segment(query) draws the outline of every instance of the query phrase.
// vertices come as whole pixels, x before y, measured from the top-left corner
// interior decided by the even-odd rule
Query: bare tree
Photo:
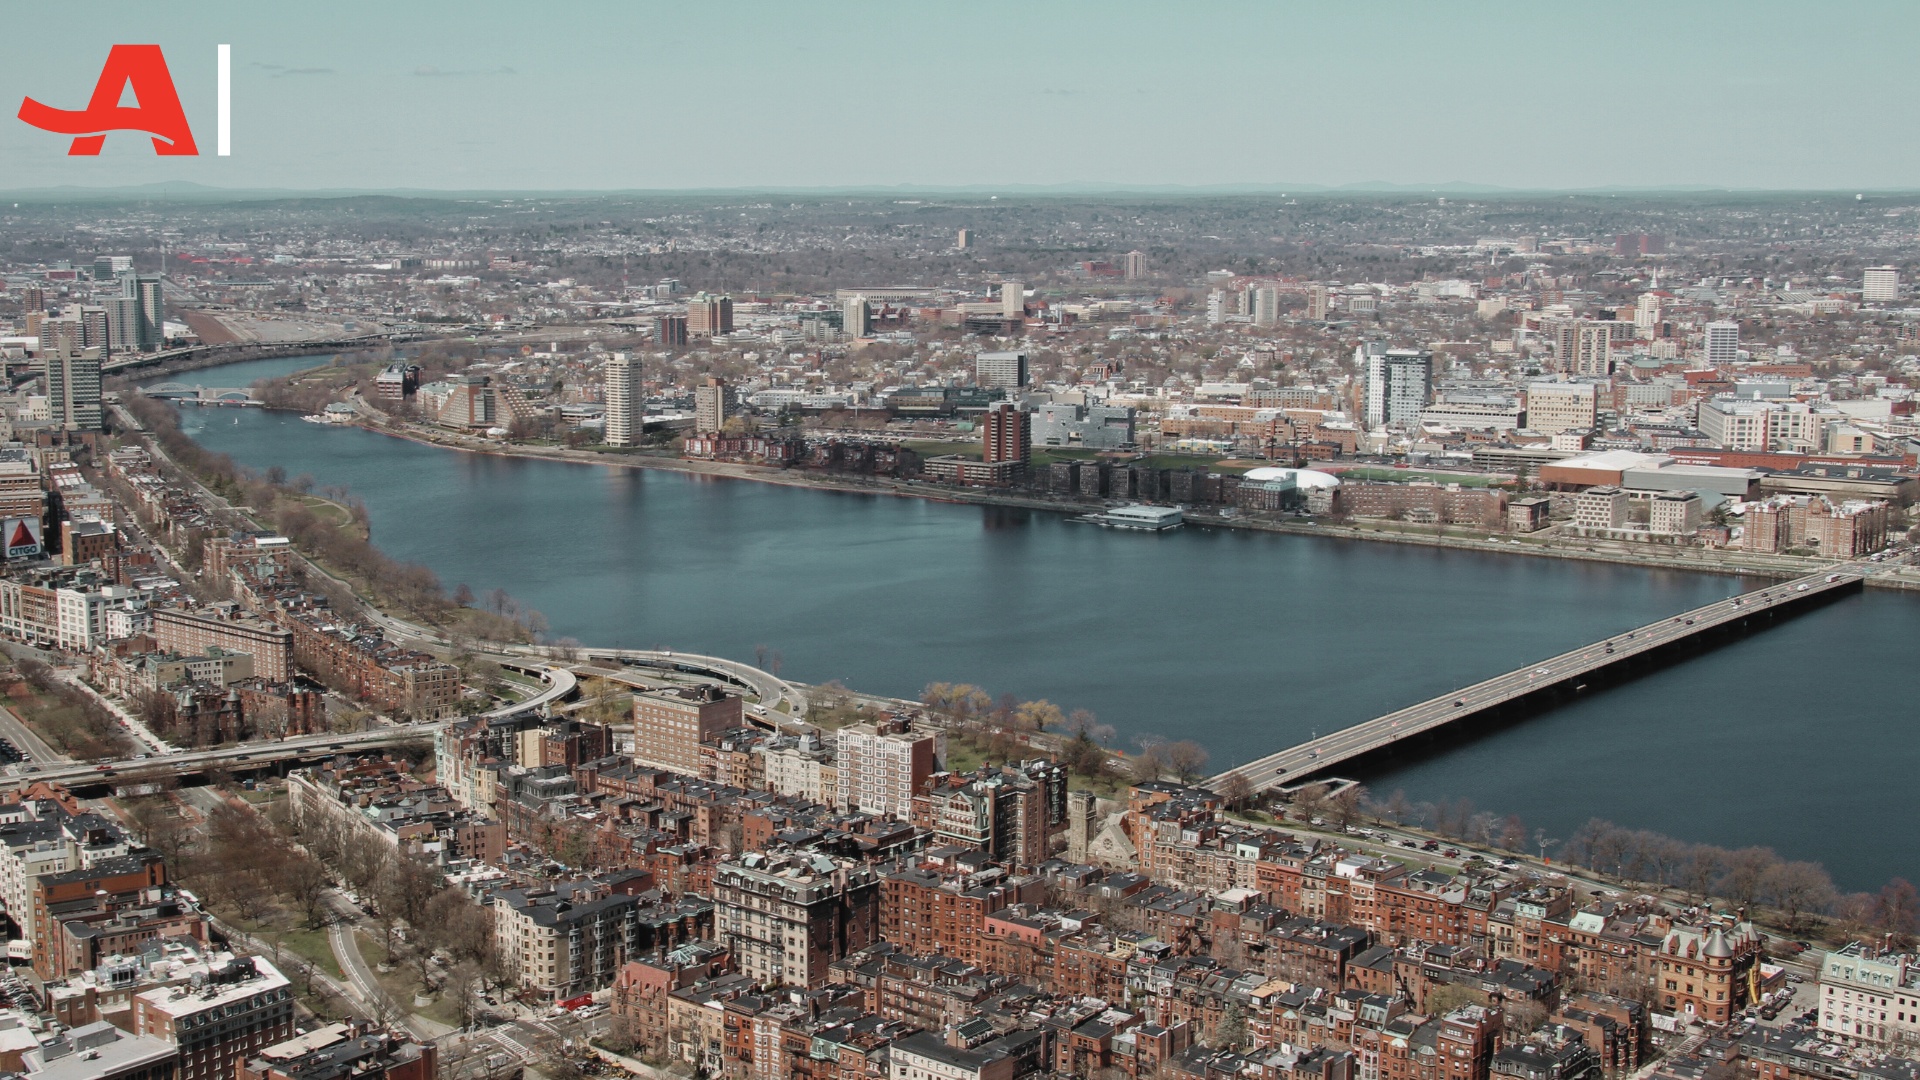
[[[1191,783],[1202,775],[1209,756],[1208,752],[1201,745],[1191,740],[1181,740],[1168,744],[1165,748],[1167,761],[1175,773],[1183,783]]]
[[[1785,917],[1789,932],[1797,930],[1802,914],[1825,912],[1838,896],[1831,880],[1824,868],[1813,862],[1796,861],[1775,864],[1767,869],[1760,882],[1763,894]]]
[[[1343,832],[1347,830],[1360,818],[1362,805],[1366,797],[1366,790],[1363,785],[1351,784],[1332,796],[1326,801],[1326,811],[1336,826]]]
[[[1238,771],[1226,773],[1215,790],[1229,809],[1242,809],[1249,803],[1254,794],[1252,784],[1244,774]]]
[[[1742,909],[1750,909],[1762,893],[1768,873],[1781,861],[1770,848],[1750,847],[1730,852],[1726,860],[1726,869],[1719,885],[1719,892]]]

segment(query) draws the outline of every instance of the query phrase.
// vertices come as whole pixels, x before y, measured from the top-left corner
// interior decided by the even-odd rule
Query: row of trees
[[[15,670],[31,692],[29,701],[19,706],[38,734],[61,753],[84,760],[126,757],[135,750],[116,718],[91,696],[56,677],[51,666],[35,659],[24,658],[16,661]]]
[[[954,731],[983,749],[990,760],[1007,760],[1018,756],[1025,745],[1047,746],[1070,772],[1099,781],[1112,777],[1114,728],[1099,721],[1092,711],[1082,708],[1069,711],[1045,699],[1023,701],[1008,693],[997,698],[973,684],[934,682],[924,688],[920,700],[928,709],[944,717]],[[1152,733],[1135,737],[1137,752],[1128,762],[1130,778],[1139,782],[1173,777],[1189,783],[1202,777],[1208,751],[1192,740],[1171,741]]]

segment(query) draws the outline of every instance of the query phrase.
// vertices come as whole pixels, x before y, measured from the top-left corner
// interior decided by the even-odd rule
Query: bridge
[[[205,405],[228,406],[259,406],[264,403],[253,397],[250,388],[207,387],[174,382],[168,382],[142,388],[140,393],[152,398]]]
[[[195,361],[200,366],[245,360],[356,350],[385,344],[428,339],[437,335],[423,333],[380,333],[333,339],[277,342],[230,342],[186,346],[162,351],[108,358],[102,365],[103,374],[112,375],[184,361]]]
[[[189,750],[108,762],[13,766],[11,781],[21,783],[43,780],[77,789],[109,787],[124,792],[136,792],[146,786],[173,782],[183,777],[218,772],[250,772],[279,769],[320,761],[341,753],[355,753],[432,740],[440,729],[467,717],[377,729],[359,733],[300,736],[269,742],[255,742],[202,750]],[[571,671],[558,665],[502,665],[538,675],[546,686],[535,696],[478,714],[484,717],[506,716],[546,707],[575,693],[578,681]]]
[[[1587,690],[1591,685],[1618,680],[1674,659],[1680,653],[1750,633],[1863,587],[1867,566],[1858,563],[1831,567],[1821,572],[1723,600],[1536,662],[1519,669],[1274,753],[1211,778],[1207,785],[1217,790],[1232,776],[1244,777],[1255,792],[1295,783],[1360,758],[1385,754],[1400,744],[1509,713],[1520,713]]]

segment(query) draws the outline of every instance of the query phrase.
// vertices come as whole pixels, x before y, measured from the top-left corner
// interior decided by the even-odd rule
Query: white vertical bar
[[[217,156],[231,156],[231,45],[223,43],[217,46]]]

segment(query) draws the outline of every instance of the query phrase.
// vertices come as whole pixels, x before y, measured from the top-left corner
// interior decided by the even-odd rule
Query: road
[[[1716,602],[1556,656],[1272,754],[1212,778],[1210,786],[1220,786],[1229,775],[1239,774],[1258,791],[1314,774],[1397,742],[1552,687],[1571,684],[1576,691],[1585,687],[1576,680],[1614,664],[1765,611],[1789,607],[1836,590],[1856,588],[1877,567],[1863,563],[1836,564],[1799,579]]]

